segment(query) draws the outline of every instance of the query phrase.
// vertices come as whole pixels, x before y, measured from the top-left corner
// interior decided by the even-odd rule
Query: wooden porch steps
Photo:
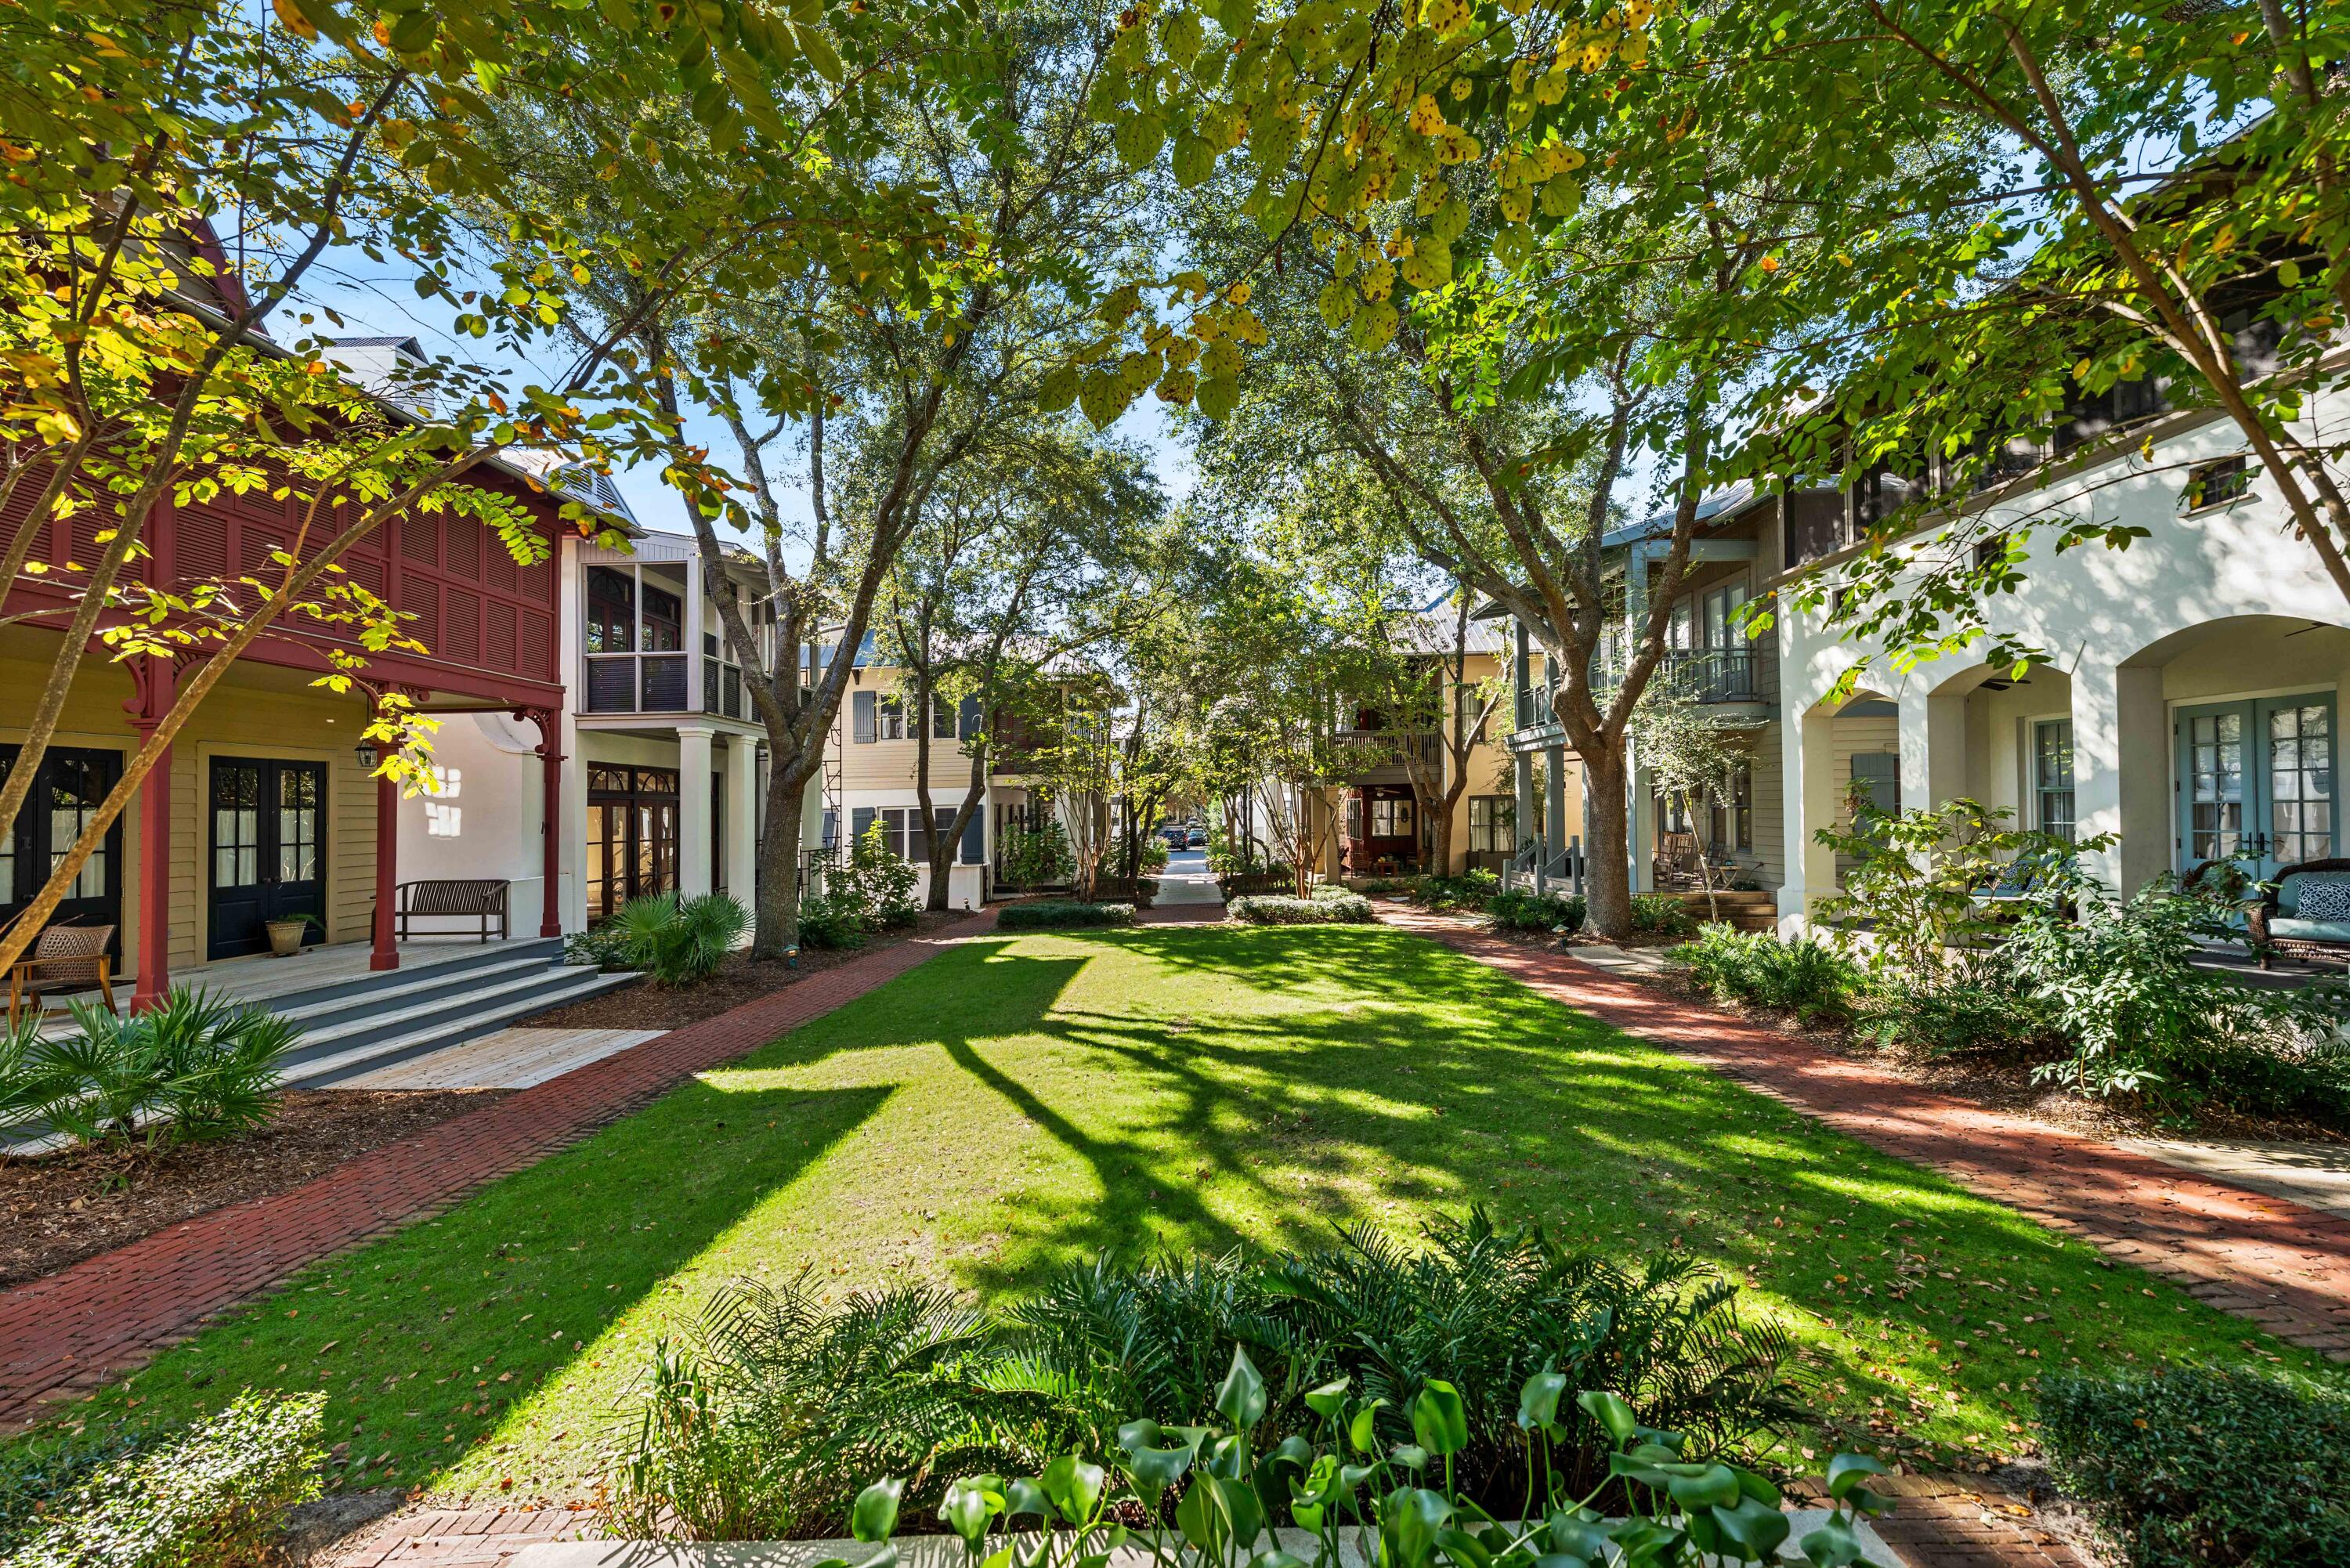
[[[1775,893],[1769,891],[1721,891],[1712,895],[1721,920],[1741,931],[1775,931],[1778,915]],[[1685,907],[1701,922],[1709,918],[1708,894],[1700,890],[1677,894]]]

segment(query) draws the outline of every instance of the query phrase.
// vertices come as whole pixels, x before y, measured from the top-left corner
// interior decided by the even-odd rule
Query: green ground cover
[[[286,1290],[217,1324],[49,1427],[181,1418],[224,1404],[244,1386],[325,1389],[345,1486],[420,1485],[448,1495],[581,1496],[590,1485],[620,1397],[660,1335],[728,1276],[816,1270],[836,1290],[926,1277],[988,1296],[1020,1289],[1058,1262],[1100,1250],[1303,1246],[1357,1219],[1410,1232],[1423,1215],[1479,1201],[1623,1257],[1686,1247],[1750,1284],[1746,1308],[1784,1322],[1804,1346],[1823,1430],[1792,1435],[1790,1450],[1909,1445],[1935,1460],[2016,1450],[2038,1373],[2074,1364],[2278,1363],[2326,1376],[2324,1364],[1938,1178],[1821,1128],[1768,1099],[1540,998],[1465,958],[1385,928],[1162,929],[977,940],[426,1223],[306,1272]]]

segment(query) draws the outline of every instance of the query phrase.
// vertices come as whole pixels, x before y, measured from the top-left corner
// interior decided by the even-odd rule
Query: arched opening
[[[2343,784],[2336,761],[2343,684],[2350,670],[2350,628],[2301,618],[2262,615],[2230,618],[2188,628],[2156,639],[2117,662],[2114,673],[2111,826],[2124,838],[2119,875],[2126,887],[2163,869],[2186,871],[2211,859],[2240,858],[2264,878],[2283,866],[2342,854]],[[2101,789],[2097,804],[2102,822],[2107,806]]]

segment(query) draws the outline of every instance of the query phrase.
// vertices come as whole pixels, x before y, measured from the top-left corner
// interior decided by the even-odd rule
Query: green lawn
[[[975,940],[428,1223],[305,1272],[286,1290],[215,1325],[64,1418],[94,1422],[186,1417],[250,1384],[329,1391],[329,1442],[348,1444],[347,1485],[421,1485],[451,1494],[577,1495],[594,1473],[615,1402],[660,1334],[728,1276],[815,1267],[841,1291],[904,1277],[937,1279],[985,1295],[1017,1290],[1056,1261],[1106,1248],[1308,1247],[1355,1219],[1409,1231],[1428,1213],[1482,1200],[1621,1256],[1685,1246],[1752,1284],[1748,1307],[1785,1322],[1806,1348],[1830,1430],[1796,1435],[1791,1448],[1891,1439],[2010,1452],[2037,1373],[2075,1362],[2271,1359],[2327,1376],[2323,1364],[1935,1177],[1816,1127],[1771,1101],[1537,997],[1464,958],[1383,928],[1163,929]]]

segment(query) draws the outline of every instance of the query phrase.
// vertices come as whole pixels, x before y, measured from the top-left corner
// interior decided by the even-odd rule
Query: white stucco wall
[[[2067,713],[2073,720],[2078,834],[2120,833],[2122,843],[2093,862],[2108,881],[2132,888],[2184,859],[2172,829],[2176,710],[2191,702],[2309,692],[2338,693],[2350,669],[2350,607],[2310,550],[2292,538],[2286,512],[2265,477],[2235,504],[2181,515],[2187,464],[2241,453],[2245,446],[2231,422],[2175,419],[2158,424],[2151,464],[2129,452],[1995,507],[1995,520],[2055,513],[2145,526],[2150,535],[2120,551],[2090,545],[2056,556],[2036,536],[2022,590],[1994,606],[1996,625],[2046,650],[2051,662],[2007,691],[1982,691],[1983,666],[1963,655],[1896,670],[1877,649],[1839,641],[1814,615],[1783,614],[1778,626],[1783,741],[1780,784],[1788,877],[1780,895],[1783,926],[1798,927],[1832,867],[1807,842],[1843,789],[1822,776],[1841,760],[1821,703],[1844,671],[1867,657],[1866,687],[1898,703],[1904,804],[1968,793],[2029,820],[2029,722]],[[2314,409],[2315,418],[2336,424],[2348,410],[2338,398]]]
[[[517,937],[536,934],[542,915],[544,786],[535,724],[503,714],[454,713],[445,716],[432,743],[433,791],[402,799],[400,809],[399,873],[400,880],[502,878],[509,881],[510,930]],[[415,931],[463,929],[465,922],[419,920]]]

